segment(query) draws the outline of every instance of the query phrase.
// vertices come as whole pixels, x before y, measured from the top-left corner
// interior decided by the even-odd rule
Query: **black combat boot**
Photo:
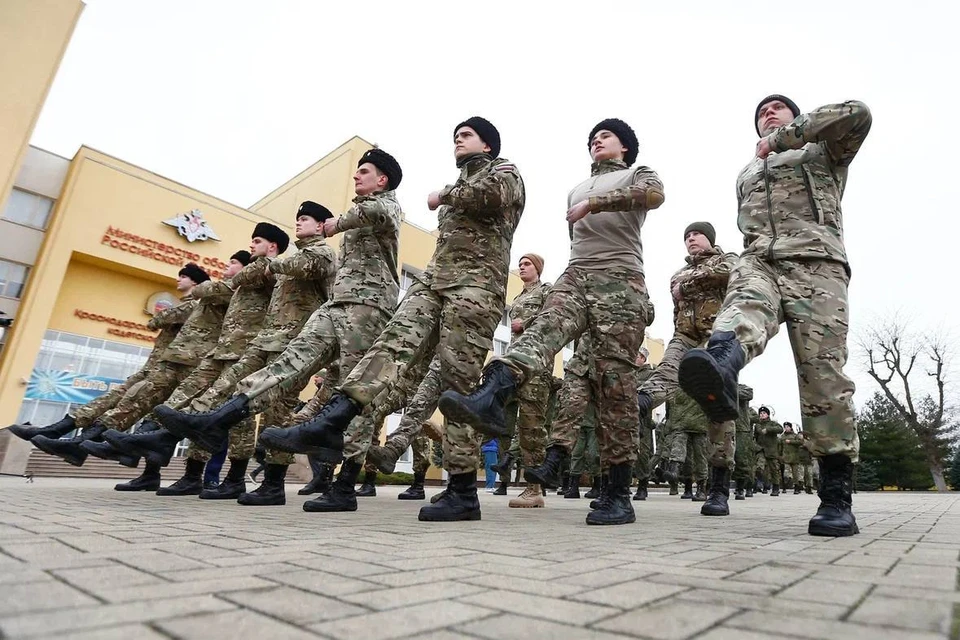
[[[564,498],[576,499],[580,499],[580,474],[570,474],[569,485],[567,490],[564,494]]]
[[[376,467],[378,471],[387,475],[394,473],[396,469],[396,465],[403,452],[397,452],[389,439],[384,446],[372,445],[367,449],[366,462]]]
[[[136,468],[140,462],[140,457],[128,455],[117,449],[107,442],[97,442],[88,440],[81,443],[80,448],[89,455],[102,459],[115,461],[124,466],[131,468]]]
[[[562,484],[557,490],[557,495],[564,495],[569,488],[571,480],[569,472],[563,472],[562,477]]]
[[[337,464],[343,459],[343,434],[352,419],[362,412],[363,407],[341,392],[334,394],[314,418],[306,422],[287,428],[268,427],[261,434],[258,440],[265,446],[287,452],[312,454],[325,462]]]
[[[497,463],[490,468],[501,477],[508,477],[514,468],[515,457],[508,452],[498,459]]]
[[[605,475],[593,476],[592,488],[584,494],[584,497],[592,500],[598,500],[601,496],[603,490],[606,485],[606,479]],[[591,506],[592,509],[597,507]]]
[[[706,499],[706,484],[707,484],[705,480],[698,480],[696,484],[696,490],[691,499],[694,502],[704,502]]]
[[[160,470],[160,466],[145,461],[144,469],[140,476],[125,483],[119,483],[113,488],[117,491],[129,492],[127,491],[149,491],[154,492],[159,489],[161,477]]]
[[[427,505],[421,508],[418,517],[420,521],[442,522],[467,520],[472,521],[481,519],[480,503],[477,494],[476,480],[477,476],[476,470],[468,473],[450,475],[448,486],[444,496],[434,504]]]
[[[674,483],[679,480],[680,470],[680,462],[669,460],[663,470],[663,478],[669,483]]]
[[[509,480],[504,479],[500,481],[500,482],[496,490],[492,495],[496,495],[500,496],[509,494],[508,493]],[[435,499],[438,496],[434,496]],[[431,500],[433,503],[433,498]]]
[[[157,490],[156,495],[163,496],[178,496],[199,495],[203,489],[202,480],[202,475],[205,465],[203,461],[187,458],[185,464],[185,470],[184,475],[170,486],[161,488]]]
[[[335,465],[323,462],[318,462],[315,467],[313,460],[311,463],[311,467],[314,472],[314,475],[310,482],[298,491],[298,495],[310,495],[318,493],[326,493],[330,488],[332,482]]]
[[[754,495],[754,487],[752,483],[748,483],[746,489],[745,494],[745,498],[752,498]]]
[[[679,495],[678,486],[678,485],[676,481],[669,483],[669,494],[670,496],[674,496]]]
[[[339,474],[328,491],[317,498],[308,501],[303,504],[303,510],[309,512],[351,512],[357,510],[357,506],[355,486],[359,475],[362,469],[362,465],[352,460],[345,460],[341,466]]]
[[[163,467],[167,466],[172,458],[181,438],[165,429],[159,428],[150,431],[133,434],[122,433],[115,430],[107,431],[103,438],[115,448],[128,455],[142,457],[153,464]]]
[[[38,435],[31,439],[31,443],[46,453],[60,458],[74,466],[82,466],[88,455],[80,446],[84,441],[93,440],[102,440],[103,434],[109,429],[95,421],[91,426],[84,430],[77,436],[67,439],[56,439]]]
[[[762,493],[766,494],[770,491],[771,485],[764,483],[762,486],[762,490],[761,488]]]
[[[412,485],[404,491],[398,494],[398,500],[424,500],[425,498],[424,484],[425,476],[425,471],[418,471],[414,473],[414,479]]]
[[[565,448],[555,444],[548,447],[543,461],[538,467],[524,468],[524,477],[527,483],[554,487],[559,485],[561,481],[561,470],[564,466],[569,456]]]
[[[264,480],[257,489],[251,492],[242,493],[237,499],[237,503],[246,506],[277,506],[285,504],[285,478],[288,465],[267,463],[264,472]]]
[[[801,482],[795,482],[794,485],[794,492],[793,490],[794,495],[798,495],[802,493],[803,489],[803,483]]]
[[[852,509],[852,492],[854,467],[849,457],[843,454],[833,454],[819,458],[820,474],[820,484],[818,492],[821,502],[816,514],[809,522],[808,533],[815,536],[842,537],[860,533]]]
[[[638,501],[645,501],[648,496],[648,488],[649,478],[638,478],[638,487],[633,497],[633,500]]]
[[[205,489],[199,494],[200,499],[218,500],[237,499],[246,492],[245,476],[249,461],[249,458],[231,458],[229,469],[223,481],[213,488],[209,489]]]
[[[693,483],[691,479],[686,479],[688,480],[684,480],[684,493],[680,496],[682,500],[683,499],[692,499],[693,495]]]
[[[710,338],[705,349],[692,349],[681,360],[678,371],[678,380],[680,387],[698,403],[712,422],[718,423],[736,419],[739,415],[738,392],[738,375],[744,365],[745,357],[742,346],[731,331],[715,332]]]
[[[586,517],[586,524],[591,525],[617,525],[635,522],[635,514],[630,499],[629,487],[632,476],[631,463],[622,463],[610,466],[607,486],[605,490],[605,494],[597,508],[590,512]]]
[[[470,425],[476,430],[488,436],[501,437],[509,435],[505,420],[504,407],[513,397],[518,386],[516,377],[502,361],[493,361],[484,369],[482,383],[467,396],[452,390],[447,390],[441,394],[438,405],[441,412],[449,420]],[[479,520],[479,507],[476,514]]]
[[[154,408],[154,412],[162,426],[182,439],[187,438],[202,449],[215,454],[222,450],[229,435],[229,429],[238,424],[250,415],[248,398],[241,394],[231,398],[225,403],[213,411],[194,414],[185,413],[164,405],[160,405]]]
[[[364,474],[364,478],[360,488],[356,492],[356,497],[374,497],[377,495],[376,488],[376,482],[377,472],[368,470]]]
[[[780,494],[780,486],[776,484],[774,484],[770,493],[771,498],[772,497],[778,497]]]
[[[811,494],[813,493],[812,488],[810,485],[805,485],[804,490],[805,493],[807,494]]]
[[[741,479],[736,481],[735,500],[745,500],[745,486],[746,482]]]
[[[710,474],[709,495],[701,508],[701,515],[710,516],[724,516],[729,515],[729,508],[728,504],[731,473],[728,468],[716,466],[710,467]],[[742,489],[738,488],[737,491],[742,493]]]
[[[69,415],[65,415],[61,420],[45,427],[35,427],[28,424],[21,425],[15,424],[8,427],[8,431],[19,438],[29,441],[36,436],[43,436],[53,439],[57,439],[73,431],[76,427],[74,418]]]

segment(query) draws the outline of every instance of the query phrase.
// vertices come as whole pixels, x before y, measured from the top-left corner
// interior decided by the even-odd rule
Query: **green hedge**
[[[412,474],[403,472],[394,472],[394,473],[387,475],[377,473],[376,484],[381,485],[402,485],[407,486],[412,484],[414,478]]]

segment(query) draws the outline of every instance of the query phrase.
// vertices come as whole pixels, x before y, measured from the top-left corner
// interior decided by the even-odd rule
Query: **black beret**
[[[795,119],[800,115],[800,110],[796,103],[789,98],[779,94],[771,94],[759,102],[755,110],[754,123],[758,136],[760,136],[758,119],[759,117],[761,108],[768,103],[777,100],[783,102],[791,111]]]
[[[210,277],[207,272],[195,263],[189,262],[178,272],[178,276],[185,276],[191,279],[195,284],[199,284],[203,282],[208,281]]]
[[[501,141],[499,132],[493,124],[484,118],[477,116],[473,116],[455,126],[454,131],[454,137],[460,128],[465,126],[473,129],[485,144],[489,146],[491,150],[489,155],[496,159],[499,156],[501,148]]]
[[[275,225],[265,222],[258,222],[250,238],[260,237],[269,242],[275,242],[278,246],[278,253],[284,253],[289,245],[289,237],[287,233]]]
[[[716,236],[716,232],[712,224],[706,221],[697,221],[688,225],[684,231],[683,238],[686,239],[688,233],[692,231],[697,231],[704,235],[709,241],[711,246],[715,246]]]
[[[590,147],[594,137],[600,130],[606,130],[615,134],[627,151],[624,155],[624,160],[628,166],[633,165],[637,158],[639,142],[633,129],[625,121],[615,118],[610,118],[602,121],[595,125],[591,131],[588,138],[588,150]]]
[[[379,148],[373,148],[364,153],[358,163],[358,169],[362,164],[371,163],[388,178],[388,189],[393,190],[398,187],[402,179],[402,171],[400,165],[393,156]]]
[[[252,255],[247,251],[243,250],[238,251],[229,258],[232,260],[236,259],[239,262],[245,266],[251,262]]]
[[[771,413],[769,409],[765,406],[761,406],[758,411],[758,413],[761,412],[765,412],[769,415]]]
[[[333,214],[328,209],[322,205],[312,201],[304,201],[299,207],[296,217],[307,216],[314,218],[317,222],[322,223],[326,220],[333,218]]]

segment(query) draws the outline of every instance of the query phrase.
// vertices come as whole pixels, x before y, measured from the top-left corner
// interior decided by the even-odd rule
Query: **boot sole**
[[[298,453],[311,455],[323,462],[338,464],[343,458],[342,450],[306,445],[294,447],[284,439],[278,439],[273,437],[270,433],[264,432],[259,437],[259,442],[269,448],[289,453]]]
[[[412,496],[407,496],[400,494],[402,495],[398,495],[398,500],[409,501],[420,501],[426,499],[426,495]]]
[[[156,492],[156,495],[166,497],[180,497],[195,496],[199,496],[201,490],[186,492],[166,492],[161,489]]]
[[[439,517],[425,516],[422,513],[418,514],[418,521],[437,522],[447,522],[470,521],[481,521],[481,513],[477,511],[475,512],[469,512],[453,518]]]
[[[553,478],[544,475],[542,476],[538,474],[532,469],[524,469],[523,475],[526,481],[531,484],[538,484],[547,488],[556,487],[558,483],[555,482]]]
[[[712,360],[695,352],[690,352],[681,361],[678,371],[678,379],[680,387],[698,403],[711,421],[718,423],[736,419],[739,415],[739,410],[737,406],[728,405],[724,388],[724,382],[720,374],[716,369]]]
[[[278,501],[264,501],[262,502],[258,501],[254,502],[248,501],[241,501],[242,495],[236,499],[237,503],[244,506],[282,506],[286,504],[285,499]]]
[[[812,536],[823,537],[849,537],[861,533],[858,525],[854,524],[852,530],[849,528],[841,528],[810,524],[808,527],[808,534]]]
[[[612,521],[591,521],[589,514],[585,520],[587,525],[597,526],[618,525],[628,524],[635,523],[636,519],[635,515],[629,518]]]
[[[172,449],[169,456],[165,453],[159,453],[153,450],[140,445],[134,440],[125,437],[128,435],[112,429],[104,434],[104,440],[110,444],[115,448],[131,457],[139,457],[147,460],[149,462],[164,467],[168,466],[172,457],[173,451],[175,451],[176,445]]]
[[[508,508],[526,509],[539,508],[545,508],[545,504],[522,504],[524,505],[518,504],[508,504]]]
[[[317,507],[311,506],[309,502],[303,503],[303,511],[307,512],[322,513],[352,512],[357,512],[357,505],[350,506],[352,507],[335,508]]]
[[[438,403],[438,407],[441,413],[449,420],[454,422],[466,424],[483,434],[494,437],[505,437],[509,434],[505,428],[498,428],[474,413],[463,408],[461,404],[455,399],[448,396],[445,393],[441,395]]]
[[[39,443],[31,441],[33,445],[45,453],[52,456],[60,458],[72,466],[81,467],[85,461],[87,456],[85,451],[83,456],[79,457],[54,451],[44,442]]]
[[[144,486],[138,487],[128,487],[120,488],[124,485],[116,485],[114,488],[115,491],[126,492],[140,492],[149,491],[156,492],[160,487],[159,482],[155,485]]]
[[[701,509],[701,515],[706,516],[728,516],[729,514],[729,510],[728,510],[724,512],[708,512]]]
[[[212,493],[201,492],[198,497],[203,500],[237,500],[242,493],[230,494],[210,494]]]

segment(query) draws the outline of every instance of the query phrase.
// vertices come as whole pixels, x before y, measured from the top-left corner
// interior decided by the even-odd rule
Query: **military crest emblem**
[[[220,241],[219,237],[209,225],[203,217],[202,212],[198,209],[194,209],[188,212],[182,213],[173,218],[164,221],[162,223],[176,228],[179,234],[184,237],[190,242],[211,240]]]

